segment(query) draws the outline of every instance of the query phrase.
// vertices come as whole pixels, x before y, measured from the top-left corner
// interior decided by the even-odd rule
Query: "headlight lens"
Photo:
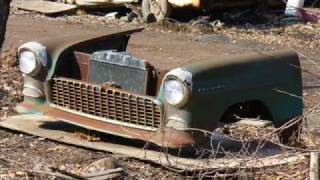
[[[179,106],[179,107],[185,105],[189,97],[189,93],[187,88],[184,84],[184,83],[179,80],[173,79],[169,79],[165,81],[164,86],[164,95],[167,102],[172,105]]]
[[[20,70],[25,74],[31,74],[36,70],[37,66],[37,62],[36,57],[34,53],[30,51],[23,51],[22,53],[21,51],[19,58],[19,62]]]

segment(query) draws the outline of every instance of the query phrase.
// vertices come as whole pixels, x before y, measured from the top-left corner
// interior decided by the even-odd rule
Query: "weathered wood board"
[[[78,7],[74,5],[60,3],[47,1],[39,0],[17,0],[19,1],[14,1],[13,6],[19,9],[27,10],[29,11],[33,11],[49,15],[51,15],[59,13],[64,13],[73,11]]]
[[[0,120],[0,125],[1,127],[49,139],[65,143],[108,152],[124,155],[126,156],[149,161],[173,168],[188,170],[211,170],[225,168],[260,168],[281,165],[305,160],[304,156],[297,154],[279,154],[268,157],[260,158],[254,158],[250,157],[244,158],[223,158],[205,159],[183,158],[170,155],[165,153],[152,150],[147,150],[122,144],[117,144],[104,141],[96,142],[91,142],[81,139],[73,133],[72,133],[57,129],[43,128],[46,123],[61,122],[46,116],[24,115],[20,115],[18,116],[12,116],[2,120]]]

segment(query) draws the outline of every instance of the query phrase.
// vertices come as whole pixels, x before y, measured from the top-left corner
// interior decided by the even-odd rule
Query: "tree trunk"
[[[10,10],[10,4],[11,0],[0,0],[0,50],[2,47],[5,36],[6,29],[6,25]]]

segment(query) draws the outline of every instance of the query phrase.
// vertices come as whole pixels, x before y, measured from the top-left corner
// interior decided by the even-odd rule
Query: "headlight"
[[[164,85],[164,95],[167,102],[172,105],[180,107],[184,106],[187,102],[189,98],[189,91],[187,87],[182,81],[175,79],[166,79]]]
[[[35,72],[37,68],[37,62],[36,57],[34,53],[30,51],[22,51],[19,57],[19,66],[22,73],[27,74],[31,74]]]
[[[19,64],[21,72],[28,75],[35,75],[40,71],[42,67],[46,67],[47,65],[47,57],[46,48],[39,43],[35,42],[28,42],[20,47],[19,50]]]

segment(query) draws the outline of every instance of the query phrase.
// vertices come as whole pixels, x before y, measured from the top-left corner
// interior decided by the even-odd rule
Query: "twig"
[[[305,171],[299,172],[291,176],[290,177],[290,178],[294,178],[301,175],[305,174],[310,170],[308,169],[303,170]]]

